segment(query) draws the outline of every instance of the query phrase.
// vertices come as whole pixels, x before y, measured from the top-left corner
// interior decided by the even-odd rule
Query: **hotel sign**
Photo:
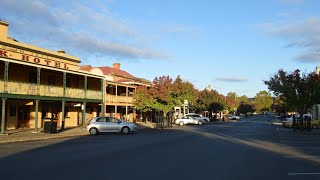
[[[72,64],[68,62],[65,60],[48,55],[45,55],[45,53],[42,54],[16,48],[8,47],[9,46],[0,45],[0,57],[13,59],[16,60],[30,63],[42,65],[61,69],[78,71],[78,65]]]

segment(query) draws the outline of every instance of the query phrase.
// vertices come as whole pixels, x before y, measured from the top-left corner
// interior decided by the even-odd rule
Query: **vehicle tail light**
[[[90,122],[88,122],[87,121],[86,126],[89,126],[90,124]]]

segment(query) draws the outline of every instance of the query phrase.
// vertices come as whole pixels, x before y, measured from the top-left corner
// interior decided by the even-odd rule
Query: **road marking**
[[[288,173],[289,176],[304,175],[320,175],[320,173]]]
[[[320,156],[304,155],[302,156],[283,156],[286,158],[316,158],[320,157]]]
[[[291,148],[295,149],[293,148],[302,149],[320,149],[320,147],[310,147],[296,146],[283,146],[283,148],[286,148],[293,149]]]

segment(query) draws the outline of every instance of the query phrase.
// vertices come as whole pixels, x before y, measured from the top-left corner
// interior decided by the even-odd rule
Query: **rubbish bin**
[[[44,131],[42,132],[47,133],[57,133],[57,121],[53,119],[45,119],[44,122]]]

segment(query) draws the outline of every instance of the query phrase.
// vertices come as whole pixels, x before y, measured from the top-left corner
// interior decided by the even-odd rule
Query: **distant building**
[[[133,97],[135,93],[137,86],[150,86],[150,82],[141,78],[137,78],[125,71],[120,69],[120,63],[114,63],[112,67],[102,66],[104,67],[93,67],[89,65],[81,66],[80,70],[85,72],[89,72],[100,76],[104,76],[105,80],[105,85],[106,89],[105,92],[105,96],[106,114],[120,118],[129,121],[134,121],[135,114],[134,107],[134,99]]]

